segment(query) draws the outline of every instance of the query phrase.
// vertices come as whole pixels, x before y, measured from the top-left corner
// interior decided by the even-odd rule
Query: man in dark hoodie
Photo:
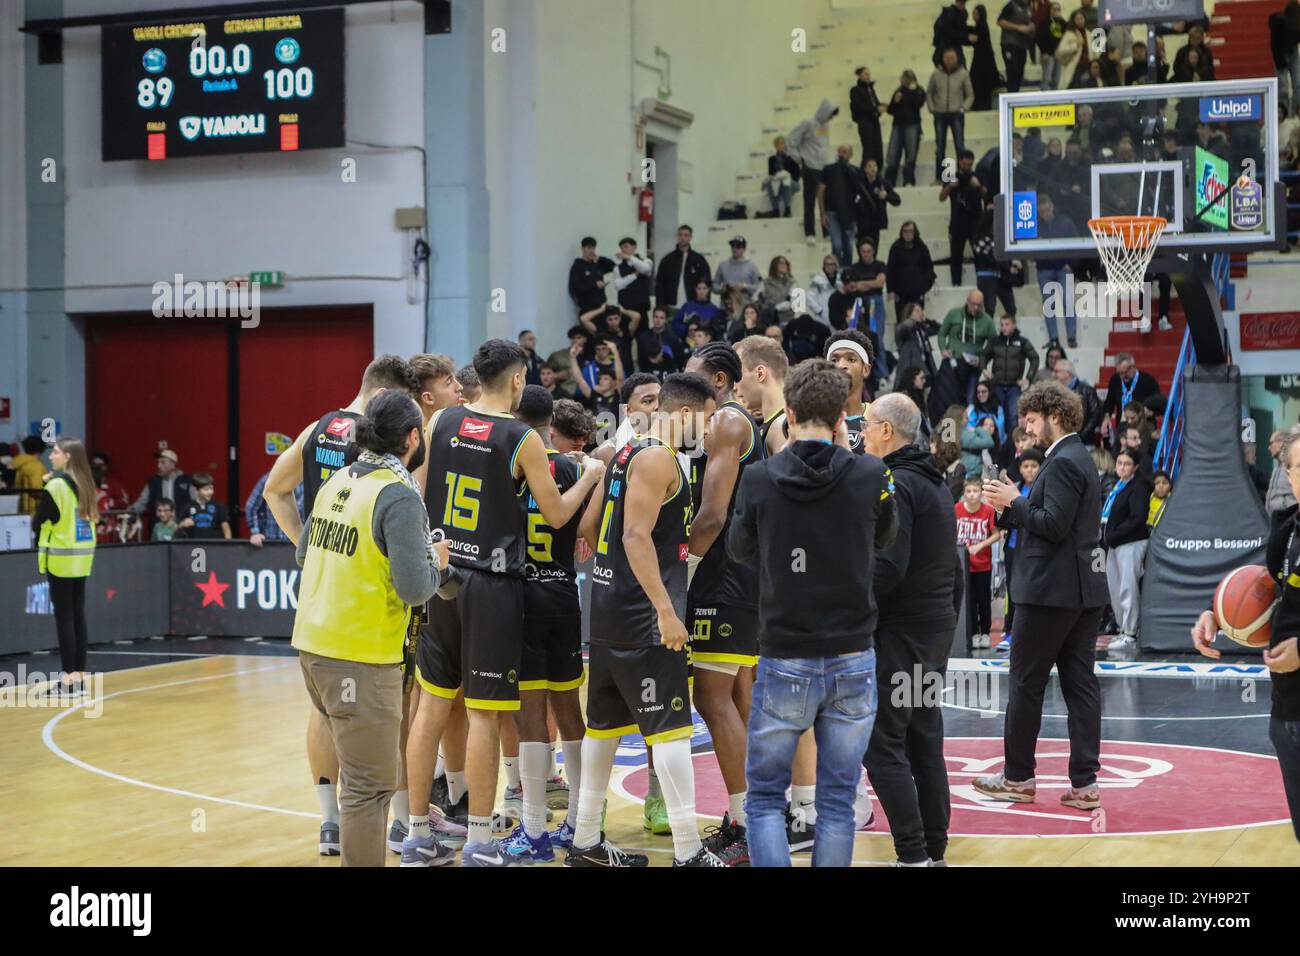
[[[848,386],[846,375],[829,362],[814,358],[797,366],[785,383],[786,412],[791,442],[782,453],[744,470],[726,546],[733,561],[759,567],[759,653],[748,732],[747,778],[750,863],[754,866],[790,866],[785,795],[800,734],[816,727],[818,820],[813,852],[813,866],[850,866],[853,853],[855,792],[876,709],[874,633],[877,613],[870,581],[876,550],[890,546],[897,531],[892,486],[887,467],[877,457],[855,455],[831,439],[841,427]]]
[[[878,552],[872,585],[879,608],[876,642],[877,671],[887,683],[904,674],[909,693],[883,695],[864,762],[873,788],[887,815],[900,866],[942,865],[946,848],[950,806],[948,780],[944,761],[941,698],[961,587],[955,550],[956,520],[943,472],[931,454],[913,444],[923,416],[913,401],[903,393],[889,393],[872,404],[870,426],[863,431],[867,453],[881,457],[893,478],[898,531],[894,543]]]
[[[883,163],[884,155],[880,121],[881,105],[868,67],[864,66],[856,70],[857,83],[850,89],[850,102],[851,118],[857,126],[862,148],[862,159],[874,158],[879,166]]]

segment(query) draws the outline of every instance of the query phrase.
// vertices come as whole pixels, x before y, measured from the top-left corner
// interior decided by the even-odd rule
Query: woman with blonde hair
[[[54,470],[46,477],[43,493],[32,516],[33,531],[38,537],[40,571],[48,577],[50,596],[54,609],[62,669],[62,680],[50,688],[48,693],[75,696],[83,694],[88,639],[85,609],[86,581],[91,572],[96,542],[96,528],[99,517],[96,501],[96,486],[85,447],[78,438],[62,438],[55,442],[48,455]]]

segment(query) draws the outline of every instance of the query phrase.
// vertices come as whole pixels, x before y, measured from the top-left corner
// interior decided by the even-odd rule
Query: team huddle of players
[[[615,440],[593,449],[594,423],[582,406],[525,383],[525,355],[513,342],[490,339],[474,355],[480,394],[462,396],[449,361],[440,356],[384,357],[371,364],[355,402],[307,427],[267,480],[267,499],[278,518],[300,479],[308,515],[321,484],[347,458],[346,427],[381,389],[409,388],[425,412],[426,463],[412,473],[423,488],[430,526],[447,541],[455,581],[429,603],[415,658],[414,688],[403,710],[404,785],[394,795],[388,845],[409,866],[465,865],[510,866],[553,861],[561,848],[568,866],[645,867],[648,857],[616,848],[603,833],[606,794],[621,737],[639,731],[648,747],[651,768],[644,827],[673,837],[674,866],[748,866],[744,803],[747,724],[758,645],[758,571],[727,556],[726,534],[743,470],[785,446],[783,383],[788,362],[778,342],[754,335],[735,345],[713,342],[692,355],[683,373],[625,383],[625,419]],[[730,804],[720,826],[698,833],[692,753],[692,701],[708,727]],[[863,384],[874,360],[869,338],[852,329],[838,334],[826,354],[851,380],[842,442],[862,454]],[[307,748],[322,812],[320,852],[338,853],[337,760],[321,717],[313,708]],[[789,826],[791,850],[811,849],[815,827],[815,752],[808,733],[795,756]],[[578,695],[584,679],[576,558],[591,555],[590,642],[585,719]],[[502,752],[509,777],[502,810],[495,809]],[[558,736],[566,780],[555,773],[553,740]],[[302,532],[295,514],[282,524],[292,538]],[[554,831],[546,823],[561,807],[567,815]]]

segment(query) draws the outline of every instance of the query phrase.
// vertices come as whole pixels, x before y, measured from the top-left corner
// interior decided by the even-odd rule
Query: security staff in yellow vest
[[[422,464],[425,453],[421,411],[413,399],[403,391],[385,391],[371,400],[356,425],[355,438],[361,452],[355,463],[334,473],[318,491],[308,525],[298,542],[297,557],[302,570],[292,646],[297,649],[309,697],[328,725],[340,764],[339,839],[344,866],[384,866],[387,807],[398,784],[404,643],[412,606],[422,605],[436,593],[448,562],[447,544],[433,542],[424,505],[410,471]]]
[[[33,532],[37,535],[39,568],[48,577],[50,598],[54,607],[62,669],[62,680],[48,690],[51,695],[79,696],[86,691],[83,683],[88,641],[85,609],[86,581],[91,572],[96,542],[96,528],[99,516],[96,501],[96,487],[84,445],[76,438],[64,438],[56,441],[48,454],[54,471],[45,477],[45,486],[32,517]]]

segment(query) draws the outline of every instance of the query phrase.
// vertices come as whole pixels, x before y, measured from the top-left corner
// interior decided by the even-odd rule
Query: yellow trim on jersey
[[[415,675],[416,681],[421,687],[432,695],[438,697],[445,699],[454,699],[458,693],[458,689],[450,689],[440,687],[429,682],[421,673],[417,664]]]
[[[714,653],[693,651],[692,662],[733,663],[743,666],[756,666],[758,659],[757,655],[746,655],[723,653]]]
[[[545,690],[549,688],[546,680],[541,680],[519,681],[518,685],[521,692],[524,691],[530,691]]]
[[[586,731],[586,736],[598,739],[615,739],[637,731],[638,729],[636,725],[632,724],[621,727],[605,730],[588,727]]]
[[[693,726],[688,726],[673,730],[651,735],[644,738],[647,746],[652,746],[658,743],[669,742],[682,739],[689,739],[693,733]]]
[[[750,440],[748,448],[739,456],[739,460],[743,461],[748,458],[755,448],[757,431],[753,426],[753,419],[738,401],[733,398],[724,403],[722,407],[733,405],[739,413],[743,415],[747,421],[751,426],[749,430],[749,438]]]
[[[1300,588],[1300,573],[1292,572],[1287,580],[1287,584],[1293,587]]]
[[[564,692],[574,690],[580,687],[585,683],[586,678],[585,673],[574,680],[563,682],[558,682],[546,681],[546,690],[554,692]]]
[[[770,416],[764,420],[763,424],[769,424],[774,421],[786,411],[785,406],[783,406]]]
[[[497,711],[518,711],[521,703],[517,700],[501,700],[479,699],[465,697],[465,706],[471,709]]]

